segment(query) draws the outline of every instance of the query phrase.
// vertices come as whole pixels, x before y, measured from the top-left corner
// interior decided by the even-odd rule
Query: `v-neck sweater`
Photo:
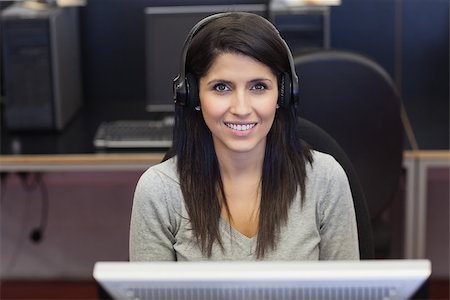
[[[151,167],[143,173],[137,184],[133,201],[130,229],[130,261],[168,261],[231,260],[256,260],[256,250],[257,236],[247,237],[232,227],[225,219],[221,218],[219,226],[223,250],[217,242],[213,244],[211,257],[204,256],[193,235],[179,182],[175,157],[164,162]],[[354,208],[349,183],[344,170],[332,156],[313,150],[313,163],[306,166],[305,197],[303,204],[299,191],[289,209],[287,223],[281,226],[276,248],[267,250],[263,260],[359,260],[357,228]]]

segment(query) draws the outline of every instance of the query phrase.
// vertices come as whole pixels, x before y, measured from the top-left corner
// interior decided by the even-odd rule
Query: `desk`
[[[8,155],[0,156],[0,172],[36,172],[59,171],[92,171],[97,170],[101,171],[106,170],[145,170],[150,166],[159,163],[162,159],[165,153],[155,153],[143,154],[139,153],[133,154],[104,154],[97,153],[93,154],[74,154],[42,155]]]

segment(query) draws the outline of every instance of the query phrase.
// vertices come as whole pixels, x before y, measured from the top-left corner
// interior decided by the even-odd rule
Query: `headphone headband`
[[[198,92],[198,87],[194,77],[192,80],[188,79],[193,77],[191,74],[186,74],[186,65],[187,53],[195,36],[204,26],[217,19],[232,15],[256,15],[246,12],[224,12],[211,15],[201,20],[191,28],[187,36],[181,53],[180,66],[180,74],[174,78],[173,85],[174,95],[173,97],[175,104],[194,107],[199,105]],[[293,103],[298,101],[299,95],[298,77],[295,70],[295,66],[293,57],[289,47],[286,42],[281,36],[276,27],[268,20],[263,17],[257,15],[263,20],[277,33],[285,48],[287,53],[290,67],[290,74],[282,74],[280,81],[280,95],[278,103],[281,107],[287,107]],[[194,92],[197,96],[193,96]],[[191,90],[196,88],[196,91]]]

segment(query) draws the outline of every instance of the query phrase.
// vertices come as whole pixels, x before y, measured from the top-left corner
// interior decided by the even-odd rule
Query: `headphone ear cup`
[[[285,72],[286,73],[282,73],[279,79],[279,92],[278,105],[285,108],[289,106],[291,102],[292,95],[291,88],[292,83],[289,74]]]
[[[188,73],[185,78],[187,95],[186,99],[187,101],[187,105],[192,108],[194,108],[200,105],[199,94],[198,85],[198,81],[196,77],[192,74]]]
[[[185,78],[183,78],[179,75],[173,79],[173,99],[175,103],[175,104],[183,106],[187,105],[187,96],[188,98],[187,92],[187,88]]]

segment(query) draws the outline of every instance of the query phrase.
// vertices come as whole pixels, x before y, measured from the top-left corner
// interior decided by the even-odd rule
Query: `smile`
[[[250,129],[256,126],[257,123],[245,124],[241,124],[225,123],[226,126],[234,130],[241,131],[245,131]]]

